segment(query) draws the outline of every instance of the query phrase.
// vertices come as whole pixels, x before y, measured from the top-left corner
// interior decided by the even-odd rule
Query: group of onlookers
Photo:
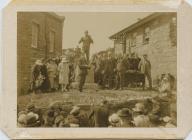
[[[73,68],[72,63],[65,57],[57,57],[55,58],[51,58],[45,61],[46,60],[40,59],[36,60],[36,61],[32,68],[31,88],[32,91],[37,92],[44,92],[55,91],[60,89],[61,91],[65,91],[69,90],[70,83],[72,79],[70,79],[73,75],[72,76]]]
[[[144,75],[144,78],[147,77],[149,83],[149,87],[150,89],[152,88],[151,71],[151,64],[146,54],[143,55],[141,59],[136,53],[128,54],[127,54],[115,56],[110,52],[109,53],[97,54],[94,56],[92,64],[93,63],[95,67],[95,82],[99,84],[102,87],[100,88],[118,89],[122,89],[128,85],[126,82],[126,73],[132,73],[136,72],[141,73]],[[132,84],[134,83],[129,83]]]
[[[18,125],[22,127],[55,127],[176,127],[176,101],[175,96],[169,94],[158,96],[140,100],[127,101],[124,105],[121,102],[120,104],[116,103],[109,103],[111,101],[103,100],[100,105],[91,105],[87,108],[80,105],[75,105],[68,103],[60,101],[52,102],[46,109],[41,109],[37,108],[34,104],[30,103],[27,108],[23,110],[18,113]]]
[[[39,91],[44,92],[59,90],[59,89],[64,92],[69,90],[73,81],[79,82],[78,87],[79,91],[82,92],[88,73],[88,69],[93,66],[94,68],[94,77],[95,83],[97,83],[101,89],[123,89],[129,86],[135,87],[136,86],[145,86],[145,80],[147,77],[148,83],[148,88],[152,90],[151,66],[150,60],[148,58],[147,54],[145,54],[140,58],[136,53],[114,56],[114,54],[110,52],[101,54],[99,53],[93,56],[89,62],[87,59],[86,54],[81,52],[77,46],[76,51],[76,55],[67,56],[67,55],[59,57],[49,59],[45,61],[44,59],[37,59],[32,69],[31,90],[35,92]],[[173,75],[171,79],[174,79]],[[168,75],[171,77],[171,74]]]
[[[63,92],[68,91],[70,88],[72,81],[78,80],[79,84],[79,91],[82,92],[83,88],[89,68],[90,68],[88,62],[86,58],[86,54],[84,53],[77,53],[78,56],[67,56],[67,55],[59,57],[53,58],[47,59],[49,60],[40,59],[36,60],[36,61],[32,68],[31,88],[30,88],[33,92],[37,93],[38,92],[49,92],[60,90]]]

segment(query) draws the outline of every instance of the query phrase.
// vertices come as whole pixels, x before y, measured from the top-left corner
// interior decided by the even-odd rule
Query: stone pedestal
[[[97,89],[97,85],[98,84],[94,83],[94,72],[93,67],[92,65],[90,69],[88,69],[88,73],[86,77],[86,81],[83,88],[86,89]],[[79,82],[78,84],[79,79],[78,74],[79,76],[79,67],[77,66],[75,70],[75,82],[74,82],[71,84],[73,88],[78,89],[78,88]]]
[[[88,73],[86,79],[86,83],[94,83],[94,70],[92,65],[90,69],[88,69]]]

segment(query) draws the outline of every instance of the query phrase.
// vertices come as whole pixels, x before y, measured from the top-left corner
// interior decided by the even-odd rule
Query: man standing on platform
[[[86,55],[88,62],[89,60],[90,48],[90,44],[94,42],[93,41],[91,37],[88,33],[88,31],[85,31],[85,36],[80,39],[79,44],[82,43],[83,43],[82,48],[83,51]]]
[[[88,70],[89,68],[88,63],[86,58],[86,54],[84,53],[83,53],[78,61],[79,73],[78,75],[79,79],[78,77],[79,87],[79,91],[82,92],[83,88],[86,78],[87,74],[88,74]]]

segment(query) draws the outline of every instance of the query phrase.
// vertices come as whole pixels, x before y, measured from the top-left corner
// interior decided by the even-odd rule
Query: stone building
[[[177,34],[176,25],[177,17],[176,13],[171,12],[167,13],[154,13],[144,18],[139,20],[135,23],[109,37],[110,39],[114,40],[114,45],[116,55],[117,54],[134,53],[133,52],[137,53],[140,58],[143,54],[147,54],[151,62],[152,68],[152,77],[154,81],[159,75],[160,75],[164,73],[170,73],[174,75],[176,78],[177,68]]]
[[[33,65],[37,59],[45,58],[45,59],[59,55],[61,55],[62,51],[62,41],[63,27],[64,17],[59,16],[54,13],[42,12],[18,12],[17,15],[17,61],[18,85],[18,94],[22,94],[27,93],[28,90],[30,85],[31,73],[31,69]]]

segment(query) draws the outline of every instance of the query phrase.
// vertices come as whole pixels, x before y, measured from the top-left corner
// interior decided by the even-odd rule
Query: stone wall
[[[62,48],[62,36],[63,22],[53,17],[47,13],[41,12],[18,12],[17,17],[17,63],[17,70],[18,76],[17,74],[18,80],[18,94],[23,94],[27,93],[28,90],[30,85],[31,75],[31,70],[32,66],[37,59],[44,58],[48,58],[53,56],[57,54],[61,54]],[[55,50],[53,54],[51,54],[47,51],[49,46],[48,31],[49,33],[50,28],[55,30],[56,34],[55,45]],[[39,25],[39,29],[38,46],[36,49],[31,46],[32,42],[32,24],[34,23]]]
[[[176,78],[177,70],[177,41],[176,34],[177,36],[176,28],[177,27],[172,24],[174,18],[176,18],[176,14],[170,13],[172,14],[167,14],[160,16],[159,16],[152,20],[136,28],[127,34],[126,41],[126,53],[132,52],[136,52],[140,58],[143,54],[147,54],[151,62],[152,68],[152,74],[153,82],[160,75],[164,73],[170,73],[174,75]],[[144,34],[144,30],[148,27],[150,28],[150,36],[149,43],[144,43],[143,38]],[[131,36],[135,33],[137,34],[136,39],[136,45],[134,46],[130,46],[129,43],[130,39],[131,41]]]
[[[169,17],[164,16],[166,17],[161,17],[154,21],[153,21],[147,25],[145,25],[139,29],[138,30],[139,36],[138,34],[136,43],[137,42],[135,47],[131,47],[131,52],[137,52],[140,57],[144,54],[148,54],[148,56],[151,62],[152,68],[152,75],[153,79],[157,79],[155,78],[163,73],[170,73],[174,75],[176,78],[177,68],[177,50],[176,43],[174,46],[172,43],[172,38],[169,37],[171,37],[170,34],[176,34],[175,32],[171,32],[170,27],[171,29],[171,20],[172,18],[168,16]],[[150,39],[148,44],[143,44],[143,35],[139,32],[142,30],[147,26],[151,27],[150,28]]]

